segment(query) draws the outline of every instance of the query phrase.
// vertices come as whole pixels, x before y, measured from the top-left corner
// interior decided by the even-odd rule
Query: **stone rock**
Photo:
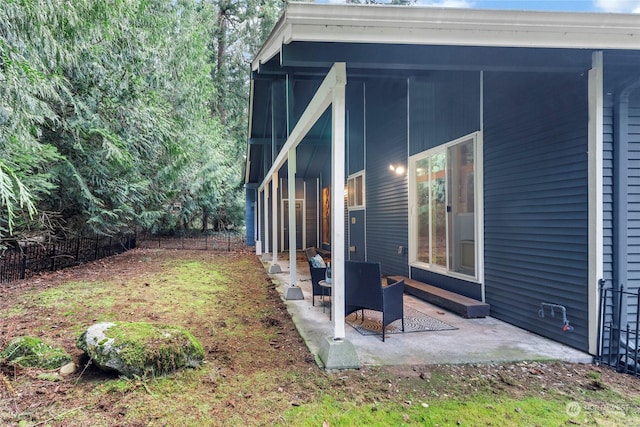
[[[71,362],[64,365],[60,368],[59,373],[63,376],[67,376],[72,374],[76,372],[77,371],[77,367],[75,363]]]
[[[43,369],[57,369],[72,360],[71,356],[62,349],[53,347],[47,344],[38,338],[26,336],[22,336],[13,339],[0,354],[0,358],[24,367],[35,367]]]
[[[151,376],[162,375],[178,369],[188,367],[195,368],[200,366],[204,358],[204,350],[200,342],[188,331],[183,327],[142,322],[102,322],[90,326],[77,340],[77,346],[86,353],[100,369],[107,371],[115,371],[122,375],[129,377],[138,376]]]

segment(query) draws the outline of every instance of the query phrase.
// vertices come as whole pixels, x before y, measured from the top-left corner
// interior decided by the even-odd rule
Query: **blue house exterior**
[[[258,253],[276,253],[314,246],[331,249],[335,257],[380,262],[384,274],[405,276],[489,303],[494,317],[595,355],[598,351],[600,283],[632,290],[640,285],[640,15],[528,12],[291,3],[253,63],[250,123],[245,183],[247,194],[247,241],[256,244]],[[344,69],[344,96],[333,94],[333,109],[319,101],[329,74]],[[633,325],[637,306],[618,307]],[[314,104],[321,110],[309,120]]]

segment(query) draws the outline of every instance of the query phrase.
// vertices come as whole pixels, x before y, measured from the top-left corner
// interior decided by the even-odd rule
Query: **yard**
[[[39,336],[51,344],[62,346],[79,362],[78,372],[55,382],[38,379],[39,370],[12,366],[0,360],[0,425],[25,426],[192,426],[215,425],[438,425],[443,426],[640,425],[640,380],[601,367],[560,363],[523,362],[503,365],[477,365],[366,367],[359,370],[327,373],[319,369],[296,330],[280,298],[258,259],[250,253],[236,252],[218,254],[202,251],[138,249],[106,259],[0,287],[0,349],[12,338],[21,335]],[[75,339],[88,325],[101,320],[147,321],[178,324],[187,328],[205,345],[206,363],[201,369],[178,372],[167,377],[124,379],[102,373],[81,358],[81,352],[75,348]]]

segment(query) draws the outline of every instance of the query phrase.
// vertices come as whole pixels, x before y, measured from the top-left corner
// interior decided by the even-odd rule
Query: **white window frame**
[[[478,131],[430,149],[424,151],[409,157],[409,266],[433,272],[444,275],[478,283],[482,283],[484,275],[484,241],[483,170],[483,145],[482,132]],[[470,140],[474,140],[474,227],[475,249],[475,276],[449,270],[450,266],[444,267],[418,261],[418,223],[416,192],[417,185],[415,172],[417,162],[438,152]],[[449,257],[449,241],[447,237],[447,265]],[[447,236],[450,234],[447,229]]]
[[[347,180],[347,207],[349,211],[357,210],[361,210],[365,209],[366,205],[366,186],[365,171],[363,170],[349,176]],[[355,201],[352,205],[350,198],[350,193],[349,189],[351,185],[353,185],[354,191],[354,200],[358,200],[355,196],[356,182],[360,176],[362,181],[362,186],[361,203],[356,203]]]

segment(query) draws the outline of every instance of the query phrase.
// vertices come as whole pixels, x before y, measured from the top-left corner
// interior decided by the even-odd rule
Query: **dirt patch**
[[[607,408],[607,393],[619,393],[636,402],[640,399],[640,380],[603,367],[566,363],[525,362],[510,364],[427,366],[366,367],[359,370],[326,373],[318,368],[295,327],[275,287],[254,255],[243,252],[217,254],[203,251],[139,249],[82,266],[43,275],[0,287],[0,349],[15,336],[32,335],[60,345],[73,356],[80,368],[76,373],[55,382],[37,379],[41,371],[0,364],[0,425],[35,425],[39,423],[57,426],[104,425],[271,425],[282,421],[281,414],[288,409],[320,400],[324,396],[366,404],[389,401],[404,404],[411,399],[463,399],[471,393],[491,393],[516,397],[558,395],[589,402],[595,410]],[[96,370],[75,346],[76,337],[83,328],[99,320],[145,321],[180,324],[190,330],[205,346],[205,368],[182,372],[159,379],[119,379]]]

